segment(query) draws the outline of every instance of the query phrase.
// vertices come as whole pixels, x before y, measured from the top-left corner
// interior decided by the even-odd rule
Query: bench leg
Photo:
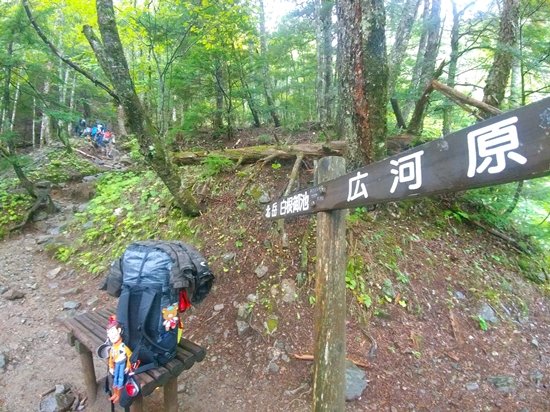
[[[97,391],[97,384],[93,360],[92,352],[80,342],[76,340],[75,347],[80,356],[84,376],[85,386],[87,391],[88,397],[90,404],[92,404],[96,401]]]
[[[164,387],[164,412],[178,412],[177,387],[177,377],[170,377]]]
[[[143,397],[142,395],[138,395],[131,405],[130,408],[130,412],[142,412],[144,411],[143,402]]]

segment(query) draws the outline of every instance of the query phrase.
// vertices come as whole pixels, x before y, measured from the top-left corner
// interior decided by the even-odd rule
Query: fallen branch
[[[91,155],[85,152],[78,149],[74,148],[74,150],[84,156],[93,160],[101,160],[98,157]]]
[[[459,347],[463,344],[460,338],[458,323],[457,322],[453,312],[452,309],[449,309],[449,316],[451,323],[452,328],[454,337],[456,342]]]
[[[466,104],[477,108],[484,112],[490,113],[492,116],[498,115],[503,113],[503,111],[499,109],[487,104],[483,102],[472,98],[464,94],[459,92],[452,88],[442,83],[435,79],[432,79],[431,84],[433,88],[457,104],[464,109],[475,115],[478,120],[484,120],[484,118],[473,112],[463,105]]]
[[[491,234],[507,242],[512,246],[524,253],[531,254],[530,250],[523,246],[517,241],[509,236],[486,226],[480,222],[475,220],[470,220],[471,223],[481,228]]]
[[[296,359],[301,360],[313,361],[314,360],[314,356],[313,355],[305,354],[292,354],[290,355]],[[351,359],[352,358],[345,358],[348,360],[352,362],[359,367],[369,368],[372,366],[365,363]]]
[[[183,152],[175,153],[173,157],[174,163],[178,165],[199,165],[207,156],[211,155],[220,156],[242,164],[250,164],[260,162],[266,162],[275,158],[282,159],[293,159],[301,154],[306,158],[319,158],[327,156],[343,156],[347,146],[345,141],[333,141],[326,143],[306,143],[294,145],[266,146],[256,146],[232,149],[228,149],[206,152]]]

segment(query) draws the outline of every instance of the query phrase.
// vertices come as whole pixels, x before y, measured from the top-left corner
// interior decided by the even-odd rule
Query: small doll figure
[[[163,324],[167,333],[170,329],[174,329],[178,324],[178,304],[174,304],[162,310],[163,318],[164,319]]]
[[[116,316],[111,316],[109,324],[106,329],[108,338],[112,345],[109,354],[109,371],[113,376],[113,383],[112,385],[113,393],[109,400],[114,403],[118,402],[125,382],[125,377],[127,373],[129,373],[131,366],[130,359],[132,352],[122,341],[120,324],[116,320]]]

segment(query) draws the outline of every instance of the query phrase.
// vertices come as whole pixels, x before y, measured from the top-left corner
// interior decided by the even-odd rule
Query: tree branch
[[[57,56],[65,63],[84,76],[97,86],[101,88],[105,91],[119,103],[120,100],[117,94],[109,87],[99,80],[90,72],[82,68],[68,57],[64,56],[46,36],[38,25],[31,12],[29,7],[28,0],[21,0],[26,13],[32,25],[39,36],[52,51]]]

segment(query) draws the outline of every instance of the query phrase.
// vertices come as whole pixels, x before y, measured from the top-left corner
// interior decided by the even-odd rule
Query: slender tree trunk
[[[422,60],[426,50],[430,15],[430,0],[423,0],[422,26],[422,30],[418,45],[417,53],[411,81],[408,92],[408,96],[406,101],[402,108],[402,114],[407,122],[411,111],[420,93],[418,89],[423,90],[424,86],[420,86],[419,80],[422,72],[422,66],[423,68]]]
[[[263,0],[259,0],[260,10],[260,43],[261,55],[263,60],[262,73],[264,80],[264,88],[267,104],[275,127],[279,127],[281,125],[278,114],[275,108],[275,103],[273,98],[270,74],[269,71],[269,65],[267,59],[267,47],[265,23],[265,16]]]
[[[214,76],[216,95],[216,110],[214,114],[213,128],[215,133],[220,133],[223,128],[223,112],[224,108],[223,81],[223,72],[222,67],[220,62],[216,62],[214,70]]]
[[[508,80],[512,66],[515,49],[518,37],[519,13],[520,0],[504,0],[500,21],[499,37],[495,54],[492,66],[488,74],[486,83],[484,90],[483,102],[495,107],[500,108],[503,102]],[[480,114],[485,118],[491,117],[490,113],[484,112]]]
[[[455,88],[455,80],[457,72],[459,52],[460,30],[460,20],[466,10],[475,3],[473,1],[467,5],[459,12],[456,6],[456,1],[452,0],[453,14],[453,25],[451,31],[451,53],[448,68],[447,85],[451,88]],[[453,105],[447,102],[443,111],[443,123],[442,134],[445,135],[452,133],[453,119]]]
[[[46,111],[47,107],[42,107],[42,115],[40,133],[40,147],[46,146],[50,143],[51,137],[50,117]],[[48,96],[50,89],[50,81],[48,76],[45,76],[44,80],[43,91],[43,96]],[[49,72],[51,69],[51,63],[46,63],[46,72]]]
[[[332,70],[332,16],[333,0],[316,0],[315,4],[316,10],[316,33],[317,55],[317,71],[316,92],[317,114],[318,120],[323,127],[332,122],[332,81],[333,77]]]
[[[434,74],[439,47],[442,33],[441,28],[441,0],[432,0],[428,25],[428,35],[426,49],[423,58],[421,75],[419,81],[420,86],[423,87],[430,81]]]
[[[364,2],[362,13],[364,42],[363,47],[363,65],[365,69],[365,102],[368,114],[368,126],[362,138],[372,142],[375,158],[379,159],[386,155],[385,143],[387,135],[388,73],[388,66],[386,48],[385,25],[385,8],[383,0],[369,0]]]
[[[10,94],[12,70],[12,63],[9,63],[4,66],[5,75],[2,96],[2,105],[1,109],[2,115],[2,122],[0,125],[0,133],[4,134],[8,134],[12,129],[11,125],[10,104],[11,97]],[[13,55],[13,41],[10,41],[8,45],[7,52],[8,62],[10,61]],[[7,140],[8,148],[11,148],[13,143],[12,136],[8,136]]]
[[[10,133],[13,133],[13,129],[15,121],[17,106],[19,98],[20,92],[20,80],[18,80],[16,85],[15,88],[15,93],[13,101],[13,106],[11,116],[10,129]]]
[[[36,125],[36,115],[37,111],[36,110],[36,99],[37,98],[33,97],[32,114],[32,145],[35,149],[38,143],[39,146],[39,142],[37,142]]]
[[[145,160],[168,188],[184,215],[196,216],[199,212],[198,206],[192,192],[183,186],[180,175],[171,162],[164,142],[154,129],[150,119],[147,115],[136,93],[129,71],[117,28],[112,0],[97,0],[96,4],[98,19],[98,24],[103,42],[102,44],[93,32],[90,26],[85,26],[84,31],[88,40],[92,46],[104,71],[114,87],[126,114],[128,123],[140,146],[140,150]]]
[[[242,62],[239,59],[239,69],[241,80],[242,85],[245,90],[247,103],[252,115],[255,127],[261,127],[261,121],[260,116],[258,112],[258,106],[254,95],[252,89],[255,83],[252,75],[246,75]],[[252,46],[249,42],[248,53],[248,59],[252,68],[254,65],[254,61],[252,51]]]
[[[407,0],[404,5],[400,21],[396,33],[395,40],[389,55],[389,68],[388,91],[388,96],[393,98],[395,91],[396,82],[401,70],[401,66],[409,43],[413,27],[421,0]]]
[[[518,56],[514,56],[511,71],[510,94],[509,102],[510,104],[510,108],[519,108],[522,104],[522,93],[521,70],[521,65],[520,60]]]
[[[71,85],[71,89],[69,103],[69,108],[71,112],[71,113],[75,113],[75,100],[76,78],[76,72],[73,72],[73,75]],[[72,136],[74,133],[74,125],[70,121],[67,126],[67,130],[68,136]],[[81,119],[77,119],[78,122]],[[82,116],[77,116],[80,117]]]
[[[9,133],[6,140],[7,150],[0,145],[0,155],[7,158],[11,158],[11,163],[15,173],[19,180],[22,186],[32,197],[36,197],[33,184],[25,175],[16,157],[15,143],[12,133],[12,115],[10,112],[11,94],[10,90],[11,86],[12,68],[11,63],[8,63],[5,67],[5,71],[4,86],[2,96],[2,105],[3,121],[0,125],[0,132],[5,133]],[[13,41],[9,41],[7,51],[8,61],[10,61],[13,55]],[[13,111],[15,111],[16,103],[13,106]]]

